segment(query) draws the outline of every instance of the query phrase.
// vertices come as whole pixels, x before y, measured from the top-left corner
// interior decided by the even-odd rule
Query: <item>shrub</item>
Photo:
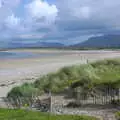
[[[7,97],[12,97],[13,98],[18,97],[22,97],[23,95],[22,91],[20,87],[15,87],[8,93]]]
[[[111,104],[116,105],[120,105],[120,99],[115,99],[117,100],[113,100],[112,99]]]
[[[34,87],[34,86],[35,85],[26,83],[22,85],[23,86],[13,88],[10,92],[9,92],[7,97],[10,98],[11,97],[12,98],[25,97],[30,97],[39,95],[41,91],[39,91],[39,89]]]
[[[81,106],[82,105],[75,102],[71,102],[69,103],[64,107],[73,108],[77,108]]]

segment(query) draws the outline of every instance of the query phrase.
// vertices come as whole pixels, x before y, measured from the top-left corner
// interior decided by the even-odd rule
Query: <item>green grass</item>
[[[120,112],[116,112],[115,114],[116,120],[120,120]]]
[[[97,120],[96,118],[87,116],[80,116],[64,115],[50,115],[47,113],[43,113],[30,111],[20,110],[12,110],[4,109],[0,109],[0,120]]]
[[[116,88],[114,87],[119,88],[120,86],[120,61],[119,59],[116,59],[112,60],[106,60],[100,61],[93,63],[85,65],[78,65],[67,67],[65,67],[61,69],[55,73],[51,73],[42,77],[42,78],[37,79],[33,84],[25,84],[21,86],[13,88],[8,94],[8,97],[17,97],[15,96],[25,97],[35,95],[41,95],[41,94],[49,91],[50,90],[54,93],[58,93],[64,91],[65,88],[70,88],[74,83],[74,87],[75,87],[75,83],[82,83],[82,86],[89,84],[87,87],[92,87],[94,88],[103,87],[103,88],[108,85],[111,85],[111,87]]]

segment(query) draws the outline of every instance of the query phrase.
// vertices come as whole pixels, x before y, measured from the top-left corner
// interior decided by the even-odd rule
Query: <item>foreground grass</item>
[[[116,120],[120,120],[120,112],[116,112],[115,114]]]
[[[51,73],[42,77],[42,78],[37,79],[35,83],[29,84],[27,83],[19,87],[16,87],[11,90],[8,94],[8,97],[29,97],[34,95],[37,96],[47,92],[50,90],[54,93],[58,93],[64,91],[64,89],[69,88],[73,89],[70,87],[73,86],[74,88],[80,86],[86,86],[86,83],[88,86],[86,87],[90,87],[87,89],[95,88],[95,89],[99,88],[103,88],[103,89],[108,86],[109,86],[112,88],[120,88],[120,60],[116,59],[114,60],[106,60],[100,61],[93,63],[85,65],[79,65],[75,66],[65,67],[61,69],[55,73]],[[89,86],[88,84],[89,82]]]
[[[4,109],[0,109],[0,120],[97,120],[97,119],[93,117],[83,116],[75,116],[69,115],[71,116],[67,115],[50,115],[46,113],[34,112],[30,111],[18,110],[12,110]]]

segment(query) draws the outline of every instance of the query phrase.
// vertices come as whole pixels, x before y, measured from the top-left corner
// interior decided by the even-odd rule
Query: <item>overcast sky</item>
[[[114,33],[119,33],[120,27],[120,0],[0,0],[0,43],[14,42],[18,41],[19,42],[29,42],[44,41],[52,41],[66,43],[75,43],[83,41],[92,36]]]

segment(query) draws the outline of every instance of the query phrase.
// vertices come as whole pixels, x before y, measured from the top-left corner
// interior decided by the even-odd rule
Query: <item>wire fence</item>
[[[109,88],[109,87],[108,88],[104,88],[104,89],[99,91],[95,90],[98,91],[93,93],[92,92],[88,94],[79,92],[80,91],[75,92],[76,98],[76,102],[82,104],[80,105],[93,104],[99,104],[104,105],[108,104],[112,104],[116,105],[114,104],[120,105],[120,93],[119,89],[115,88],[117,89]]]
[[[0,107],[8,108],[12,109],[21,108],[19,109],[23,108],[21,109],[27,108],[33,110],[38,110],[42,112],[53,112],[53,110],[57,108],[57,109],[61,108],[70,107],[80,107],[90,105],[111,105],[116,105],[118,107],[120,104],[120,94],[118,89],[109,89],[104,92],[104,94],[96,95],[87,94],[82,94],[79,92],[74,92],[74,97],[70,97],[65,94],[59,95],[50,94],[46,94],[42,96],[34,97],[16,97],[6,98],[4,97],[0,98]]]
[[[48,112],[50,111],[51,97],[42,98],[42,99],[39,97],[33,97],[35,98],[29,97],[23,97],[9,98],[2,97],[1,99],[0,97],[0,107],[2,108],[17,109],[27,109],[34,110],[38,110],[42,112]]]

